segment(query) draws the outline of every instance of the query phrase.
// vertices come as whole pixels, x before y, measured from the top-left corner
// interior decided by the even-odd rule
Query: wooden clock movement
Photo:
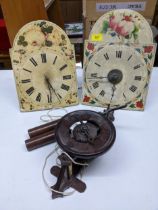
[[[60,162],[60,167],[59,164],[52,167],[50,171],[53,176],[57,177],[56,184],[48,188],[52,193],[52,198],[63,197],[64,195],[68,195],[66,190],[69,188],[72,188],[81,193],[85,191],[86,187],[85,183],[77,177],[77,176],[86,164],[89,163],[95,158],[107,152],[113,145],[115,141],[116,137],[116,131],[115,127],[113,123],[114,119],[113,112],[119,109],[125,108],[125,106],[115,108],[106,110],[103,112],[98,112],[87,110],[80,110],[69,113],[64,116],[59,120],[42,125],[28,130],[29,136],[31,138],[25,141],[28,151],[38,148],[47,144],[56,142],[61,151],[57,158]]]
[[[12,64],[14,72],[21,111],[28,111],[45,109],[49,109],[53,107],[61,107],[65,106],[74,105],[78,103],[77,92],[77,87],[75,67],[75,60],[74,49],[69,40],[65,32],[56,25],[48,21],[33,21],[33,22],[26,24],[19,32],[16,36],[13,45],[13,47],[10,52],[12,61]],[[73,85],[73,89],[71,88]]]

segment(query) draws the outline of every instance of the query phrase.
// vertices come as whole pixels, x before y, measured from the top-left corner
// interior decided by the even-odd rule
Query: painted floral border
[[[32,47],[36,47],[36,46],[41,47],[51,47],[54,45],[56,45],[56,43],[53,43],[53,41],[49,39],[49,35],[53,34],[52,35],[52,36],[55,35],[56,31],[60,32],[60,37],[57,38],[60,39],[60,43],[58,43],[59,46],[63,46],[68,45],[71,43],[67,41],[69,40],[65,32],[62,33],[62,29],[58,26],[48,21],[42,21],[44,20],[40,21],[34,21],[27,24],[22,28],[22,33],[20,30],[19,32],[15,38],[13,45],[14,48],[16,48],[16,46],[23,47],[21,48],[25,48],[27,47],[29,43],[25,40],[25,36],[29,28],[30,31],[33,30],[34,27],[38,27],[40,32],[44,35],[44,42],[39,44],[41,45],[39,46],[37,40],[33,40],[31,44]],[[30,29],[29,27],[30,25]],[[54,31],[54,35],[53,33]]]
[[[133,46],[143,57],[147,67],[148,71],[148,77],[147,82],[144,88],[144,92],[140,95],[138,96],[136,100],[128,105],[126,109],[133,110],[144,110],[149,83],[150,79],[151,71],[153,67],[154,61],[155,56],[156,46],[155,44],[143,44],[145,45],[130,44],[130,46]],[[111,45],[115,43],[111,43],[93,42],[87,41],[85,42],[84,53],[84,70],[87,68],[88,64],[91,59],[97,52],[105,47],[107,46],[105,45]],[[84,104],[97,106],[101,106],[97,100],[91,96],[91,94],[88,89],[87,89],[85,84],[86,80],[85,75],[85,70],[84,72],[84,81],[83,90],[82,103]],[[129,43],[124,45],[128,45],[129,47]]]

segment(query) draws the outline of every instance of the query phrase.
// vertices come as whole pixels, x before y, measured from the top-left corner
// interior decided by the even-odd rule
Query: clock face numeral
[[[60,71],[65,70],[63,69],[67,68],[67,64],[64,64],[60,69]]]
[[[58,95],[61,100],[62,98],[62,97],[59,93]]]
[[[47,97],[48,103],[52,103],[52,97],[49,95],[47,95]]]
[[[53,64],[55,64],[57,59],[57,56],[56,56],[53,62]]]
[[[41,101],[41,95],[42,97],[41,93],[38,93],[37,98],[36,96],[36,101],[39,102]]]
[[[26,89],[26,92],[29,96],[33,94],[34,90],[35,90],[34,87],[30,87],[27,91]]]
[[[92,77],[94,78],[97,77],[97,73],[92,73],[91,76]]]
[[[70,86],[63,84],[61,85],[61,89],[68,91],[70,88]]]
[[[44,53],[42,54],[41,55],[42,63],[46,63],[47,61],[46,54]]]
[[[135,70],[140,68],[142,66],[139,64],[135,66],[134,69]]]
[[[123,97],[126,99],[127,98],[125,94],[123,92]]]
[[[133,56],[132,54],[128,59],[128,62]]]
[[[105,92],[106,91],[102,90],[99,95],[103,97],[104,97],[105,93]]]
[[[23,68],[23,70],[27,72],[31,73],[33,72],[27,69]]]
[[[94,64],[97,65],[99,67],[101,67],[101,65],[97,63]]]
[[[105,59],[108,60],[109,60],[109,57],[107,53],[105,54],[104,55]]]
[[[32,64],[36,67],[38,65],[36,61],[35,62],[34,58],[31,58],[30,60]]]
[[[22,83],[27,83],[31,82],[31,79],[24,79],[26,80],[21,80]]]
[[[116,58],[120,58],[121,60],[122,55],[122,51],[116,51]]]
[[[99,87],[99,83],[97,82],[96,82],[92,84],[94,89],[98,88]]]
[[[133,92],[135,92],[137,89],[137,87],[133,85],[134,86],[132,86],[128,89],[131,90]]]
[[[135,76],[135,80],[140,81],[141,81],[142,77],[140,76]]]
[[[72,78],[71,75],[65,75],[64,77],[63,75],[63,80],[68,80]]]

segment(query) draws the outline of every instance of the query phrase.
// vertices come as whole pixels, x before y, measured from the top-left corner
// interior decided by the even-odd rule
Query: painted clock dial
[[[105,106],[111,105],[112,106],[117,106],[129,103],[133,101],[140,95],[141,95],[144,88],[147,82],[148,73],[145,62],[141,54],[132,47],[125,45],[108,45],[101,49],[96,53],[92,56],[89,62],[85,68],[85,83],[84,85],[91,97],[99,103],[100,105]]]
[[[43,50],[38,50],[29,55],[22,63],[18,72],[17,77],[18,84],[17,85],[20,101],[21,109],[26,111],[42,109],[54,107],[59,107],[66,106],[77,103],[77,90],[75,70],[71,62],[65,57],[58,52],[53,51],[48,49],[47,50],[41,49]],[[72,91],[72,86],[74,87]]]

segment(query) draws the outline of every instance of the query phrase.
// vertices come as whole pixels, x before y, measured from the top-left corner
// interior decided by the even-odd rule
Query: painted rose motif
[[[90,101],[90,97],[89,97],[85,95],[83,101],[84,102],[89,102]]]
[[[109,18],[109,20],[105,20],[103,23],[101,33],[106,33],[108,32],[112,37],[117,36],[117,34],[125,38],[125,39],[129,39],[134,38],[136,40],[138,38],[139,26],[135,24],[134,20],[133,19],[132,15],[125,15],[125,14],[121,16],[119,15],[111,15]]]
[[[94,49],[94,44],[92,43],[88,43],[87,48],[89,51],[93,51]]]
[[[138,101],[137,103],[136,101],[136,106],[137,108],[141,108],[141,110],[144,106],[142,101]]]
[[[111,16],[110,19],[109,23],[109,27],[119,34],[120,35],[125,37],[129,35],[133,32],[135,27],[134,28],[134,23],[132,21],[132,17],[130,16],[123,16],[125,17],[121,20],[120,21],[120,17],[115,16]]]
[[[153,49],[153,46],[148,46],[144,48],[144,53],[151,53]]]

